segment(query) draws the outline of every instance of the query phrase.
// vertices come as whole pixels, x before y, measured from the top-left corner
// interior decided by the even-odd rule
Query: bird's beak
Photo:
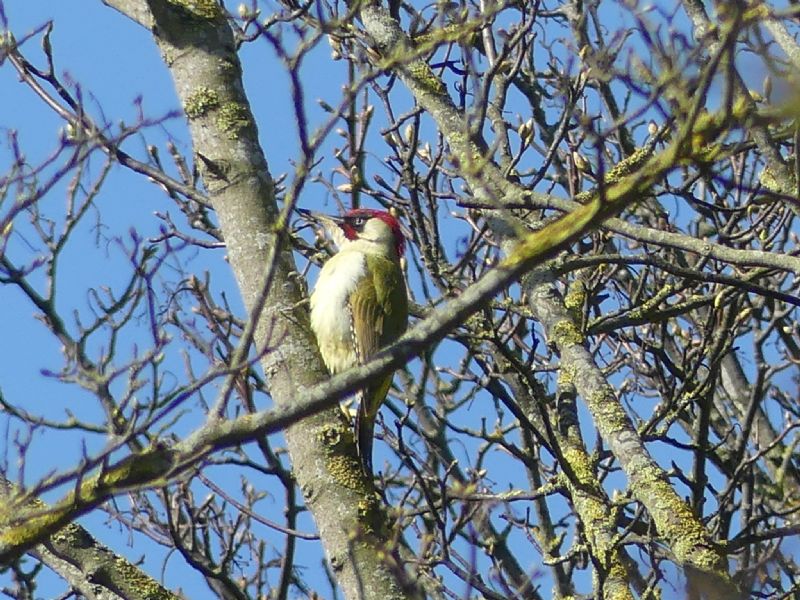
[[[320,226],[324,229],[328,236],[339,248],[346,240],[342,226],[345,220],[341,217],[298,208],[297,211],[302,217]]]
[[[297,212],[304,218],[308,220],[317,222],[325,225],[329,224],[341,225],[344,221],[342,217],[330,215],[306,209],[296,208]]]

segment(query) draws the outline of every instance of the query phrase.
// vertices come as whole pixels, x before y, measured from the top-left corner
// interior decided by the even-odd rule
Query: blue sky
[[[149,33],[98,1],[13,0],[4,4],[9,23],[18,40],[53,19],[52,42],[59,76],[79,83],[93,119],[106,120],[113,132],[121,122],[136,123],[140,110],[155,120],[180,109],[168,72]],[[144,238],[158,234],[159,221],[152,216],[157,210],[181,217],[161,190],[141,177],[114,166],[97,201],[103,224],[87,218],[66,250],[58,281],[65,282],[58,298],[61,307],[77,310],[82,319],[91,318],[88,288],[102,283],[118,290],[130,277],[131,263],[126,255],[135,244],[128,231],[135,227]],[[42,325],[32,320],[33,308],[16,291],[0,285],[0,330],[16,342],[13,353],[0,363],[0,387],[11,402],[29,401],[32,412],[63,415],[65,410],[90,419],[96,409],[90,398],[77,388],[65,386],[42,374],[43,369],[57,370],[62,362],[60,347]],[[257,41],[242,48],[245,83],[273,177],[292,171],[298,153],[297,134],[285,70],[266,41]],[[0,138],[15,131],[31,165],[37,165],[57,149],[64,124],[27,89],[8,65],[0,66]],[[346,77],[345,64],[330,60],[330,49],[324,42],[307,57],[303,69],[307,109],[312,125],[321,125],[328,116],[316,101],[320,98],[335,105]],[[29,483],[80,458],[84,443],[69,433],[36,432],[24,478]],[[130,548],[126,531],[97,511],[81,520],[97,538],[133,560],[143,559],[146,572],[160,576],[164,553],[154,544]],[[189,157],[192,151],[183,117],[179,116],[145,128],[144,135],[129,138],[122,147],[134,156],[145,158],[145,144],[156,144],[167,163],[165,144],[170,141]],[[191,272],[211,271],[216,289],[227,290],[228,298],[241,315],[241,305],[222,250],[181,253]],[[175,555],[163,572],[166,586],[183,589],[190,598],[211,597],[204,582]],[[309,182],[300,201],[303,207],[336,212],[336,200],[323,186]],[[494,405],[481,395],[458,414],[477,428],[482,415],[492,424]],[[512,483],[527,486],[504,456],[494,453],[498,490]],[[299,564],[318,570],[322,557],[318,542],[299,541]],[[42,210],[56,215],[63,210],[68,182],[62,181],[42,204]],[[20,222],[9,245],[9,254],[27,252],[32,233]],[[38,593],[51,598],[64,589],[60,578],[47,576]],[[123,357],[147,342],[146,331],[126,340],[119,351]],[[369,154],[367,173],[385,175],[387,168],[378,154]],[[39,34],[22,46],[26,55],[41,62]],[[327,173],[337,164],[331,157],[337,142],[335,134],[326,145],[326,160],[319,168]],[[447,234],[448,251],[455,257],[463,231],[457,226]],[[179,425],[185,433],[198,425],[203,414],[189,411]],[[263,501],[264,512],[280,519],[281,497]],[[665,467],[686,457],[664,449],[655,456]],[[579,404],[588,444],[594,441],[590,415]],[[238,476],[211,469],[233,490],[239,485]],[[100,436],[86,440],[88,452],[99,452],[106,441]],[[480,441],[455,447],[465,458],[473,455]],[[0,172],[4,172],[10,157],[5,144],[0,144]],[[619,472],[606,481],[607,489],[625,486]],[[427,140],[435,147],[436,139],[431,122],[424,117]],[[453,354],[445,343],[436,354],[445,363]],[[101,172],[102,160],[94,159],[89,170],[94,177]],[[301,517],[300,530],[314,531],[308,515]],[[536,556],[522,558],[524,567],[537,568]],[[269,487],[271,480],[253,478],[252,485]],[[181,356],[170,354],[166,360],[179,368]],[[652,402],[638,399],[644,413],[650,410]],[[549,589],[549,571],[543,571],[543,589]],[[376,444],[376,465],[381,463],[381,443]],[[561,47],[566,63],[574,49]],[[64,490],[55,490],[44,498],[57,499]],[[442,215],[453,207],[442,201]],[[640,126],[638,142],[646,133]],[[419,294],[419,281],[411,285]],[[587,577],[581,583],[590,589]],[[105,341],[98,337],[95,348]]]
[[[136,123],[140,110],[153,119],[181,110],[169,74],[149,33],[99,2],[56,2],[52,1],[5,2],[6,15],[18,41],[51,19],[55,25],[51,38],[58,74],[65,80],[79,83],[93,119],[107,120],[112,132],[123,122]],[[118,290],[127,280],[132,268],[127,255],[134,243],[128,231],[135,227],[143,237],[157,235],[159,223],[153,216],[154,211],[169,211],[176,219],[181,216],[160,189],[139,176],[114,166],[96,202],[102,215],[102,227],[92,217],[85,220],[65,251],[59,275],[59,306],[70,313],[74,307],[85,320],[91,317],[87,288],[104,284]],[[77,417],[91,419],[98,409],[90,396],[73,386],[66,386],[42,374],[43,369],[58,371],[62,363],[59,345],[42,325],[33,320],[33,308],[15,289],[0,286],[0,325],[7,339],[18,340],[13,354],[0,361],[0,384],[7,400],[24,405],[35,414],[63,417],[67,409]],[[6,138],[14,129],[30,165],[37,165],[56,151],[64,123],[18,80],[8,63],[0,69],[0,136]],[[96,538],[134,561],[143,561],[142,568],[174,590],[181,589],[191,598],[212,597],[204,581],[175,554],[161,571],[165,553],[158,545],[140,541],[132,548],[126,531],[97,510],[80,520]],[[31,484],[50,472],[76,464],[85,448],[90,454],[101,451],[106,441],[100,436],[80,439],[70,432],[37,431],[30,444],[24,479]],[[287,112],[286,96],[267,83],[282,76],[278,66],[263,58],[258,69],[248,71],[248,87],[255,110],[265,116]],[[184,254],[188,268],[200,275],[207,269],[213,272],[214,281],[241,314],[241,305],[222,250]],[[289,169],[295,143],[293,128],[261,126],[262,141],[275,162],[271,165],[274,174]],[[145,130],[146,143],[158,145],[168,164],[165,143],[169,140],[190,157],[191,149],[182,115]],[[317,570],[322,558],[318,542],[298,541],[300,564]],[[44,214],[63,212],[68,182],[60,182],[42,204]],[[33,236],[24,223],[18,223],[8,249],[10,257],[24,253]],[[61,579],[49,573],[39,579],[38,597],[55,597],[66,589]],[[26,55],[43,67],[39,35],[22,46]],[[137,158],[145,157],[143,137],[132,137],[122,147]],[[280,520],[282,504],[269,497],[261,503],[265,514]],[[13,425],[0,454],[10,456],[13,469],[15,431]],[[180,427],[187,432],[201,423],[202,410],[183,419]],[[134,351],[136,339],[127,338],[118,348],[122,357]],[[239,485],[238,476],[228,477],[210,470],[234,491]],[[4,172],[10,159],[5,142],[0,145],[0,163]],[[305,515],[298,526],[305,531],[313,531],[313,526]],[[99,175],[103,160],[94,160],[89,172]],[[63,488],[44,495],[49,500],[60,498]],[[165,359],[179,364],[181,357],[175,353]],[[0,586],[7,583],[8,574],[1,574]],[[146,334],[142,333],[141,347],[146,347]],[[98,336],[97,347],[108,342]],[[51,172],[64,162],[61,156]],[[253,475],[254,486],[262,483]],[[263,44],[259,52],[269,54]],[[245,53],[257,51],[251,45]]]
[[[96,2],[63,2],[34,1],[5,4],[10,26],[19,40],[52,19],[54,26],[51,38],[58,74],[67,81],[78,82],[93,118],[107,121],[110,131],[116,131],[120,122],[136,123],[140,110],[155,120],[180,109],[169,75],[149,35],[124,17]],[[114,166],[96,202],[102,218],[102,227],[92,218],[86,220],[65,251],[60,276],[59,306],[90,319],[87,289],[100,284],[118,289],[126,283],[131,267],[127,255],[134,243],[127,230],[135,227],[143,238],[157,234],[159,222],[151,216],[156,210],[180,216],[161,190],[141,177]],[[42,375],[42,369],[57,371],[62,363],[60,348],[45,328],[29,319],[34,310],[16,290],[0,286],[0,327],[14,339],[22,340],[11,359],[0,363],[0,383],[8,400],[27,405],[33,413],[62,416],[66,410],[80,418],[92,419],[97,409],[90,395]],[[292,171],[298,145],[285,71],[266,42],[258,41],[242,49],[245,83],[273,176]],[[14,128],[30,164],[37,165],[56,150],[64,124],[24,86],[17,83],[15,73],[7,66],[0,69],[4,117],[0,117],[0,136]],[[182,588],[191,598],[211,597],[204,582],[175,555],[161,571],[164,552],[158,545],[139,542],[131,549],[125,532],[97,511],[80,520],[95,537],[132,560],[144,560],[143,569],[158,577],[163,571],[164,583],[172,589]],[[28,451],[25,479],[29,484],[54,470],[74,465],[86,448],[90,454],[103,451],[105,437],[78,437],[70,432],[49,433],[36,433]],[[306,107],[312,124],[321,125],[328,116],[319,106],[317,98],[335,104],[347,75],[342,64],[330,60],[328,45],[323,43],[304,61]],[[192,151],[182,116],[145,129],[142,137],[129,138],[122,148],[142,160],[146,143],[158,145],[166,164],[165,142],[170,141],[189,157]],[[221,250],[186,255],[187,268],[198,273],[210,270],[218,289],[228,289],[228,297],[241,312],[241,306]],[[319,577],[312,578],[323,592],[326,588],[318,568],[323,557],[318,542],[298,541],[298,565],[318,571]],[[321,185],[308,184],[300,204],[306,207],[336,212],[336,202]],[[42,211],[58,215],[63,209],[69,181],[60,182],[42,205]],[[20,223],[9,245],[9,256],[26,251],[33,235]],[[64,586],[58,577],[44,577],[39,592],[46,597],[56,595]],[[281,498],[265,499],[260,506],[266,515],[281,521]],[[38,35],[22,46],[26,55],[43,67]],[[478,401],[470,404],[469,418],[476,421],[482,413],[491,419],[492,404]],[[378,155],[369,154],[367,171],[391,179]],[[178,430],[189,431],[202,420],[202,410],[183,417]],[[211,469],[231,490],[240,486],[239,476]],[[146,332],[140,340],[128,338],[118,348],[121,355],[132,352],[134,342],[147,347]],[[448,251],[457,252],[459,226],[451,229]],[[270,478],[252,477],[252,485],[269,490]],[[314,531],[308,514],[300,518],[300,530]],[[173,352],[165,360],[179,370],[180,356]],[[97,176],[104,162],[95,157],[90,171]],[[48,501],[62,497],[63,487],[44,495]],[[466,459],[478,447],[457,446]],[[432,145],[436,142],[430,122],[423,118]],[[10,158],[0,145],[0,163],[4,168]],[[376,464],[382,464],[381,443],[376,444]],[[331,169],[336,164],[329,157],[320,169]],[[335,134],[328,144],[330,157],[337,142]],[[445,344],[436,355],[449,355]],[[98,336],[97,348],[108,341]],[[61,156],[52,170],[64,162]],[[272,538],[280,545],[280,535]]]
[[[94,119],[106,118],[112,132],[121,122],[136,123],[140,111],[155,119],[180,109],[170,77],[149,34],[119,14],[97,2],[56,2],[37,0],[4,4],[11,28],[19,38],[53,19],[52,43],[60,76],[79,83]],[[115,166],[98,200],[104,226],[98,229],[90,218],[66,251],[61,279],[65,284],[58,301],[88,317],[86,289],[97,285],[99,270],[102,283],[116,288],[125,284],[131,268],[126,256],[134,241],[125,233],[133,226],[145,237],[157,234],[159,222],[151,216],[156,211],[178,212],[161,191],[143,178]],[[7,397],[15,401],[30,396],[32,409],[53,415],[67,409],[88,418],[96,408],[83,392],[42,376],[41,368],[57,369],[61,362],[60,349],[43,326],[18,318],[33,311],[17,292],[0,287],[0,328],[22,341],[11,360],[0,362],[0,382]],[[287,76],[267,43],[260,41],[246,45],[241,54],[246,88],[258,121],[260,136],[273,176],[292,171],[298,147]],[[63,123],[24,86],[17,83],[15,73],[7,66],[0,69],[3,110],[0,119],[0,135],[14,127],[31,164],[37,164],[57,149]],[[343,63],[330,60],[328,44],[322,43],[304,62],[306,108],[312,125],[321,125],[327,117],[316,99],[335,104],[346,76]],[[47,439],[34,439],[25,478],[28,482],[80,458],[83,443],[67,432],[62,435],[48,433]],[[143,558],[146,572],[160,575],[164,552],[154,544],[129,548],[126,532],[97,511],[81,520],[97,538],[133,560]],[[169,140],[190,157],[191,148],[182,116],[144,129],[144,136],[127,139],[122,149],[142,159],[145,144],[156,144],[165,158],[164,144]],[[173,589],[181,588],[192,598],[211,597],[204,582],[175,555],[163,570],[165,584]],[[190,270],[210,270],[219,289],[235,290],[224,260],[223,250],[186,255]],[[502,454],[496,453],[490,458],[499,491],[528,484]],[[307,208],[336,212],[336,201],[321,185],[308,184],[300,203]],[[459,414],[478,429],[482,415],[492,424],[494,404],[481,394]],[[318,543],[299,541],[299,564],[317,569],[322,557]],[[63,181],[48,198],[53,215],[62,210],[67,186]],[[390,178],[379,155],[369,154],[367,172]],[[454,445],[468,465],[482,441]],[[458,225],[448,230],[448,251],[455,257],[462,232]],[[53,576],[39,590],[45,597],[55,595],[64,585]],[[262,509],[280,520],[281,498],[263,501]],[[22,48],[29,57],[41,58],[38,35]],[[25,247],[26,230],[20,225],[9,252]],[[181,421],[184,432],[199,424],[200,410]],[[330,157],[337,142],[335,134],[327,146],[329,159],[319,168],[330,169],[336,164]],[[106,440],[99,436],[87,442],[89,451],[100,452]],[[433,147],[436,143],[435,131],[425,116],[423,129]],[[221,480],[233,488],[239,486],[238,478],[216,470]],[[444,364],[452,354],[445,343],[437,352],[437,361]],[[536,556],[521,557],[523,568],[537,569]],[[306,514],[300,520],[302,531],[314,531]],[[542,589],[550,589],[549,571],[542,570]],[[606,485],[624,486],[619,476],[611,476]],[[269,486],[270,480],[253,478],[253,485]],[[380,442],[376,446],[376,465],[382,463]],[[127,340],[120,352],[131,352],[132,340]],[[99,159],[91,166],[95,175],[103,164]],[[9,159],[0,146],[0,166]],[[57,499],[63,490],[56,490],[44,498]],[[241,311],[237,293],[228,296]],[[506,523],[496,518],[495,524],[500,531]],[[582,407],[584,424],[591,421]],[[452,208],[443,202],[442,215]],[[522,533],[513,531],[511,542]],[[173,354],[165,360],[179,362]],[[514,507],[520,516],[525,508]],[[52,451],[58,447],[58,461]],[[563,48],[566,58],[571,48]]]
[[[60,79],[78,84],[91,117],[116,134],[121,123],[136,124],[141,113],[156,121],[180,109],[169,74],[149,33],[100,2],[55,2],[38,0],[4,3],[8,23],[29,59],[42,68],[41,27],[53,20],[51,40]],[[160,189],[143,178],[115,165],[96,200],[98,217],[85,218],[65,249],[59,270],[57,306],[71,316],[73,309],[82,321],[90,320],[94,303],[87,290],[104,286],[119,291],[131,275],[130,251],[136,244],[129,232],[135,228],[142,239],[157,235],[161,222],[153,217],[154,212],[169,212],[177,221],[182,216]],[[66,386],[45,373],[59,371],[63,362],[60,345],[41,323],[34,322],[32,305],[10,286],[0,286],[0,326],[9,339],[19,340],[12,355],[0,363],[0,384],[7,401],[24,406],[32,413],[61,419],[68,412],[80,419],[94,420],[99,417],[95,400],[76,386]],[[259,40],[241,51],[246,89],[258,121],[260,136],[273,176],[292,171],[299,145],[286,73],[269,45]],[[55,155],[66,124],[40,101],[32,91],[18,82],[16,72],[7,64],[0,68],[0,137],[16,135],[30,165],[37,165]],[[72,467],[86,451],[90,456],[103,451],[106,437],[77,435],[72,432],[35,431],[29,443],[8,419],[2,419],[2,427],[11,426],[1,453],[11,457],[10,471],[30,484],[55,471]],[[166,556],[161,546],[139,539],[132,548],[127,532],[99,510],[79,519],[97,539],[134,561],[142,561],[142,568],[174,590],[181,589],[191,598],[212,597],[204,581],[175,554],[161,568]],[[313,126],[319,126],[329,117],[316,101],[321,98],[335,105],[347,76],[344,65],[330,60],[330,49],[324,42],[306,58],[303,68],[307,113]],[[168,166],[167,141],[191,158],[191,146],[182,114],[145,128],[140,136],[129,137],[121,148],[141,160],[146,160],[145,144],[155,144]],[[186,268],[200,276],[208,270],[217,290],[227,290],[226,297],[241,316],[244,312],[222,250],[182,253]],[[320,566],[323,556],[318,542],[298,540],[297,567],[317,571],[311,581],[323,593],[327,588]],[[17,220],[7,250],[9,257],[34,256],[35,234],[24,220]],[[59,225],[68,193],[69,178],[59,181],[39,207]],[[337,212],[337,204],[322,185],[308,184],[300,204],[308,208]],[[126,336],[117,350],[121,359],[148,345],[147,329]],[[64,591],[64,581],[49,573],[38,580],[40,597],[53,597]],[[283,498],[269,494],[259,505],[265,516],[282,522]],[[241,486],[240,475],[212,468],[216,483],[232,491]],[[204,415],[198,407],[183,416],[175,431],[186,433],[199,425]],[[24,475],[14,470],[15,439],[29,444]],[[250,484],[269,492],[274,480],[249,473]],[[65,151],[41,175],[42,180],[52,176],[68,159]],[[87,181],[101,174],[104,161],[96,155],[89,165]],[[180,373],[182,356],[173,349],[164,360]],[[7,144],[0,144],[0,167],[5,171],[11,159]],[[309,515],[303,513],[297,526],[304,532],[315,531]],[[323,169],[333,169],[332,151],[337,138],[332,135]],[[45,493],[43,499],[53,501],[64,495],[64,487]],[[109,340],[98,334],[89,347],[102,350]],[[284,537],[266,532],[263,537],[280,548]],[[384,170],[378,157],[369,155],[370,171]],[[4,583],[9,574],[0,574],[0,586]],[[205,393],[213,400],[214,386]]]

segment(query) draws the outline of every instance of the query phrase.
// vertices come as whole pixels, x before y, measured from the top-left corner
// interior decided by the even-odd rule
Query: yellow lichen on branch
[[[48,507],[37,498],[23,495],[6,503],[0,510],[0,564],[19,555],[52,535],[77,517],[94,508],[115,494],[131,489],[164,485],[168,474],[173,466],[171,451],[160,448],[127,457],[118,463],[85,480],[53,507]]]

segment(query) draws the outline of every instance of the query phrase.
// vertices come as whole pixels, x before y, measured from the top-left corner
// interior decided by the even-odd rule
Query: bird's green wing
[[[381,348],[390,344],[402,335],[407,326],[408,304],[406,289],[402,271],[397,264],[386,258],[369,256],[367,260],[367,275],[360,280],[351,297],[351,307],[353,319],[353,334],[360,362],[364,363]]]
[[[353,319],[353,331],[359,362],[365,363],[381,348],[390,344],[403,334],[407,326],[408,302],[403,274],[398,264],[382,257],[368,257],[367,274],[358,284],[351,298],[351,307]],[[367,475],[372,473],[371,453],[375,417],[391,386],[392,373],[369,383],[361,393],[361,400],[356,421],[356,435],[359,453]]]

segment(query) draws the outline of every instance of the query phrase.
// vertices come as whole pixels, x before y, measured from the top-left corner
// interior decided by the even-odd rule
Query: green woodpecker
[[[377,351],[395,341],[407,328],[408,302],[405,282],[400,260],[405,250],[405,241],[396,218],[386,211],[357,208],[338,218],[303,212],[323,224],[339,250],[323,266],[310,299],[311,311],[311,326],[316,336],[323,360],[331,373],[335,374],[368,361]],[[372,447],[375,419],[391,385],[393,373],[366,383],[357,395],[360,402],[356,418],[355,433],[357,447],[366,475],[372,476]]]

